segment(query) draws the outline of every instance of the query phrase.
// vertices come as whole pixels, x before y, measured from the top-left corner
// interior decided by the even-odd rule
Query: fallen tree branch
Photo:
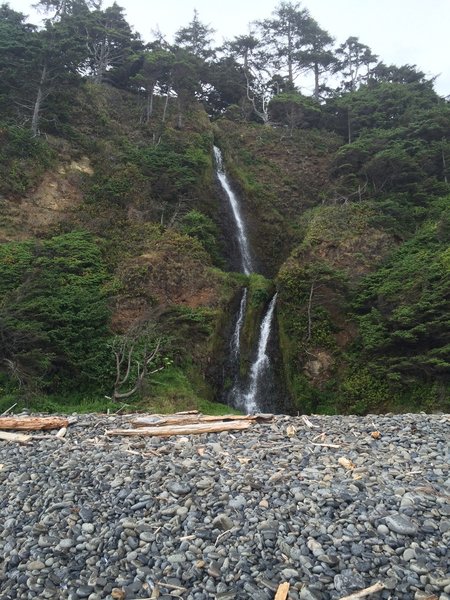
[[[50,416],[48,417],[37,417],[20,416],[16,417],[0,417],[0,430],[19,430],[26,431],[60,429],[68,426],[69,422],[67,418]]]
[[[378,582],[373,585],[369,587],[354,593],[341,598],[340,600],[358,600],[365,597],[383,590],[386,588],[382,582]]]
[[[251,421],[229,421],[231,422],[201,423],[195,423],[188,425],[184,425],[144,427],[136,429],[126,429],[106,430],[105,434],[109,436],[150,436],[167,437],[177,435],[185,435],[222,432],[227,431],[248,429],[251,425]]]

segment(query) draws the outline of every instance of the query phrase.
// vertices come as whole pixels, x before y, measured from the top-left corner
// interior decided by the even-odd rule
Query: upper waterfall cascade
[[[220,149],[214,145],[214,154],[216,163],[217,175],[222,188],[226,195],[231,208],[236,228],[237,239],[241,257],[242,269],[243,273],[248,275],[254,272],[254,268],[250,251],[249,244],[244,221],[241,212],[239,202],[229,183],[228,177],[224,169],[222,155]]]

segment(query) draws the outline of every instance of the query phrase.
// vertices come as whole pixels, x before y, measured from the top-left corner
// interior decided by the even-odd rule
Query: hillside
[[[277,290],[276,328],[269,344],[277,390],[273,409],[285,412],[369,412],[449,409],[450,341],[450,172],[450,105],[434,93],[432,83],[415,67],[387,67],[380,62],[367,77],[313,98],[305,97],[288,82],[261,107],[255,78],[251,97],[239,53],[233,59],[204,57],[184,43],[174,47],[146,46],[127,29],[119,8],[95,12],[79,1],[80,14],[74,10],[39,31],[29,28],[23,17],[3,4],[0,14],[1,50],[10,61],[0,74],[8,84],[0,95],[0,206],[3,216],[0,226],[0,411],[16,403],[44,410],[116,410],[124,405],[151,410],[224,410],[215,402],[226,402],[232,383],[229,346],[243,287],[250,291],[243,327],[238,371],[244,379],[250,371],[262,316]],[[215,172],[213,145],[220,146],[228,175],[241,204],[257,271],[248,277],[240,271],[234,226]],[[92,57],[84,57],[79,19],[113,18],[123,47],[99,78]],[[48,53],[72,34],[73,47],[64,64],[50,62]],[[36,76],[38,64],[53,76],[44,82]],[[26,97],[35,99],[28,108],[23,102]]]

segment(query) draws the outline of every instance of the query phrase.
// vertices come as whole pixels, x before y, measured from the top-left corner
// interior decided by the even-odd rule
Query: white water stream
[[[277,296],[276,293],[271,301],[261,324],[256,357],[251,367],[248,389],[244,392],[238,378],[231,392],[230,396],[237,408],[244,410],[248,414],[259,412],[260,408],[258,402],[261,381],[270,364],[269,356],[267,354],[267,347],[271,332]],[[221,150],[214,145],[214,153],[218,179],[230,205],[236,228],[236,234],[241,258],[242,272],[247,275],[254,272],[249,243],[238,199],[232,189],[223,165]],[[239,365],[241,334],[246,312],[248,291],[245,287],[241,298],[238,316],[230,345],[233,360],[235,364]]]
[[[238,200],[231,187],[226,173],[223,166],[223,161],[221,152],[219,148],[214,145],[214,153],[217,171],[217,175],[222,188],[227,196],[232,212],[235,221],[237,238],[241,256],[242,268],[243,273],[248,275],[254,272],[250,250],[244,222],[242,217]]]
[[[258,347],[256,358],[252,365],[250,375],[250,383],[247,393],[243,395],[244,402],[244,406],[248,414],[259,412],[258,399],[259,385],[264,372],[270,364],[269,356],[267,354],[267,347],[272,327],[272,323],[276,304],[277,294],[275,294],[271,301],[260,327],[260,333]]]
[[[233,335],[231,341],[231,347],[233,358],[237,361],[239,360],[240,350],[240,345],[241,331],[245,316],[247,301],[247,297],[248,291],[245,287],[241,298],[239,312],[238,317]]]

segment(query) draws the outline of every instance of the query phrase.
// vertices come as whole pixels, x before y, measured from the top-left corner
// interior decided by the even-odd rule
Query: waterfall
[[[238,317],[234,331],[231,341],[231,350],[234,361],[237,362],[239,358],[240,350],[240,343],[241,331],[245,316],[247,299],[248,290],[249,289],[245,288],[241,297],[240,306],[239,310]]]
[[[225,193],[230,205],[236,226],[237,239],[241,257],[242,268],[242,272],[247,275],[251,274],[254,270],[247,236],[243,219],[241,213],[239,203],[234,193],[231,188],[227,175],[224,169],[222,155],[220,149],[214,146],[214,154],[216,163],[217,175],[222,188]]]
[[[243,398],[243,404],[247,414],[251,414],[260,411],[258,404],[258,398],[259,386],[262,380],[262,376],[267,369],[270,363],[267,353],[267,347],[271,331],[277,296],[276,293],[272,299],[260,327],[260,333],[256,358],[251,367],[250,380],[248,391]]]
[[[262,382],[269,369],[270,361],[266,351],[271,332],[276,302],[277,294],[272,298],[260,327],[258,345],[255,359],[251,367],[248,387],[245,393],[239,375],[241,333],[246,313],[248,289],[245,288],[241,298],[237,320],[230,343],[231,361],[235,371],[235,379],[233,387],[227,400],[236,407],[244,411],[248,414],[258,412],[260,408],[258,403]],[[214,153],[218,179],[230,205],[236,229],[236,234],[241,260],[241,269],[246,276],[255,273],[244,221],[241,214],[239,202],[232,189],[223,165],[222,155],[219,148],[214,145]]]

